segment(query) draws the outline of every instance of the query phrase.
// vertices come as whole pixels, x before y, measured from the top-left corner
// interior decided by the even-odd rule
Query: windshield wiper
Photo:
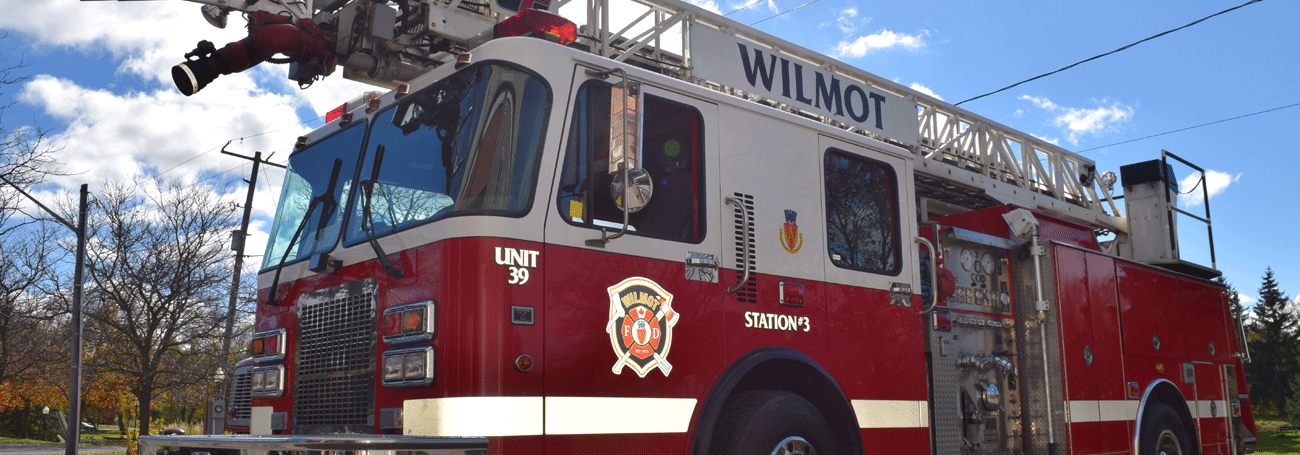
[[[278,285],[284,264],[310,218],[312,212],[318,205],[322,205],[322,212],[318,222],[317,231],[317,240],[319,240],[319,233],[326,221],[325,212],[332,213],[338,204],[333,195],[341,169],[342,159],[335,159],[328,185],[322,194],[312,198],[304,215],[276,267],[276,271],[268,295],[267,304],[278,307],[282,303],[277,298]]]
[[[386,253],[378,243],[374,230],[372,218],[372,199],[374,186],[378,184],[379,174],[386,148],[382,143],[376,146],[376,154],[372,170],[371,179],[361,182],[361,188],[363,192],[362,208],[363,212],[362,227],[368,241],[385,271],[391,277],[401,279],[404,275],[404,271],[395,267],[387,257]]]

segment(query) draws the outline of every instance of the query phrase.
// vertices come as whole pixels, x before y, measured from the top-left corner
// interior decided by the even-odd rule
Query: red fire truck
[[[208,17],[221,18],[228,7],[250,12],[250,38],[219,49],[204,44],[172,73],[188,95],[220,76],[284,54],[294,63],[289,75],[304,85],[342,65],[346,76],[392,89],[345,105],[321,128],[299,139],[289,165],[261,271],[252,365],[241,373],[249,436],[141,439],[146,449],[170,445],[194,450],[390,450],[438,453],[1087,454],[1241,454],[1255,431],[1243,374],[1240,323],[1213,268],[1180,259],[1173,154],[1103,173],[1083,156],[678,0],[641,0],[646,33],[611,32],[608,3],[593,0],[581,31],[543,2],[398,1],[389,3],[335,0],[305,4],[208,2]],[[680,30],[683,47],[671,52],[661,41]],[[1111,193],[1122,185],[1124,211]]]

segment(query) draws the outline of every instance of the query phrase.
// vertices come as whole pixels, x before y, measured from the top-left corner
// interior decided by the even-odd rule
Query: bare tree
[[[47,137],[48,131],[38,126],[13,127],[5,122],[5,112],[13,103],[0,106],[0,177],[24,189],[45,182],[50,176],[59,175],[53,154],[59,150],[49,143]],[[32,222],[36,217],[28,217],[24,222],[14,222],[13,216],[20,213],[21,197],[17,190],[0,181],[0,238]],[[27,66],[22,60],[16,63],[0,61],[0,89],[26,81],[30,77],[22,72]],[[0,35],[0,41],[6,39],[8,35]]]
[[[62,337],[51,337],[49,332],[54,325],[54,317],[44,309],[48,297],[56,292],[54,288],[55,265],[62,254],[53,240],[52,225],[42,223],[20,231],[7,234],[0,241],[0,248],[5,252],[0,257],[0,383],[23,384],[43,380],[45,369],[61,360],[66,361],[66,356],[59,357]]]
[[[137,399],[141,435],[148,432],[154,398],[167,391],[182,393],[185,388],[211,380],[218,364],[230,273],[229,232],[238,225],[234,205],[220,200],[211,188],[170,186],[160,194],[138,195],[135,187],[105,183],[94,205],[86,271],[93,289],[89,289],[86,314],[91,325],[99,330],[94,342],[107,349],[121,349],[116,355],[99,356],[105,361],[92,365],[99,371],[114,372],[130,379],[129,390]]]
[[[47,131],[37,126],[14,127],[5,114],[11,104],[0,105],[0,179],[0,259],[0,384],[7,384],[25,399],[31,391],[46,391],[45,387],[33,387],[33,383],[48,383],[48,371],[67,357],[59,357],[63,338],[52,333],[57,324],[52,314],[45,310],[48,299],[58,293],[56,267],[64,256],[55,241],[60,233],[57,225],[41,222],[42,214],[24,213],[22,208],[26,205],[20,192],[47,181],[51,176],[60,175],[54,155],[58,150],[47,142]],[[6,89],[26,81],[25,64],[22,60],[16,62],[0,60],[0,95]],[[8,37],[0,33],[0,42]]]

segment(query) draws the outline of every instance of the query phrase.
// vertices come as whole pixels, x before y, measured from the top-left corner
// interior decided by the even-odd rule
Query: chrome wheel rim
[[[806,439],[796,436],[792,436],[784,439],[777,445],[771,453],[771,455],[817,455],[816,451]]]
[[[1159,434],[1156,448],[1159,455],[1182,455],[1183,453],[1178,439],[1172,430],[1166,429]]]

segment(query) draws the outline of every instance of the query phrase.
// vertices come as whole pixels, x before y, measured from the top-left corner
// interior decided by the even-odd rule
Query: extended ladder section
[[[680,0],[620,0],[619,17],[631,10],[640,17],[615,29],[609,0],[585,0],[587,22],[577,44],[596,54],[629,63],[900,146],[913,155],[917,193],[928,206],[927,211],[942,214],[1010,203],[1058,215],[1093,227],[1128,235],[1130,226],[1111,196],[1113,180],[1099,178],[1093,161],[940,100]],[[493,26],[519,11],[534,7],[557,11],[570,0],[401,0],[390,2],[319,0],[315,4],[263,2],[248,5],[232,0],[190,0],[209,5],[205,11],[210,21],[221,22],[230,10],[263,10],[300,19],[311,13],[314,20],[338,30],[333,53],[347,78],[389,88],[408,81],[429,69],[456,60],[457,55],[493,38]],[[665,43],[681,41],[680,53],[665,51]],[[314,73],[301,75],[294,80],[313,81]],[[615,119],[622,126],[630,119]]]
[[[1127,234],[1127,222],[1111,195],[1113,181],[1102,182],[1092,160],[927,95],[680,0],[631,0],[645,8],[640,16],[617,29],[611,21],[608,0],[587,0],[587,24],[580,38],[592,52],[619,61],[629,61],[657,67],[661,72],[903,147],[914,155],[918,196],[963,210],[1010,203],[1051,213],[1101,229]],[[716,57],[728,53],[743,60],[744,81],[718,76]],[[897,103],[907,110],[915,109],[915,115],[900,125],[889,125],[879,119]],[[681,54],[667,54],[661,42],[681,39]],[[796,93],[790,94],[792,73]],[[626,37],[632,30],[642,30],[638,35]]]

